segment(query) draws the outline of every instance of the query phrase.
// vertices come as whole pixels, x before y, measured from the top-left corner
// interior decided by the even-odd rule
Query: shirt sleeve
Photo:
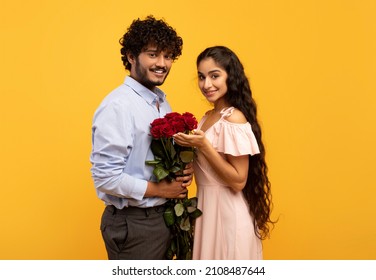
[[[143,199],[147,186],[147,181],[133,176],[124,172],[128,158],[133,146],[133,137],[132,131],[129,127],[132,121],[130,114],[127,114],[120,104],[113,102],[99,108],[94,117],[92,129],[92,147],[91,160],[92,166],[91,171],[95,186],[98,191],[114,196],[122,198],[131,198],[137,200]]]

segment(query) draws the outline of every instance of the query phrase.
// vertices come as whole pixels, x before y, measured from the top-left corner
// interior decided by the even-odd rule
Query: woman
[[[269,236],[269,223],[273,223],[270,219],[271,201],[270,183],[267,174],[268,169],[265,160],[265,151],[261,136],[261,129],[256,116],[256,104],[252,97],[250,86],[242,65],[235,53],[223,46],[216,46],[205,49],[197,58],[198,84],[201,91],[208,101],[214,105],[213,109],[207,112],[200,122],[197,130],[191,135],[181,133],[174,136],[175,141],[182,146],[192,146],[197,148],[197,158],[194,163],[195,167],[195,177],[197,185],[198,208],[202,210],[203,215],[196,220],[194,240],[193,259],[262,259],[262,245],[261,240]]]

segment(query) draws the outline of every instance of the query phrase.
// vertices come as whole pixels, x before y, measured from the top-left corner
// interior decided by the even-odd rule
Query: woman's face
[[[206,98],[210,102],[214,104],[223,98],[227,92],[227,86],[226,81],[228,76],[226,71],[222,68],[211,58],[206,58],[199,62],[197,70],[198,70],[198,85],[202,93]]]

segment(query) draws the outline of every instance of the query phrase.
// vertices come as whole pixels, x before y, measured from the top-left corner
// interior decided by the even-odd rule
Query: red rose
[[[184,121],[186,126],[186,130],[190,130],[189,131],[197,128],[197,121],[193,114],[192,114],[188,112],[182,114],[182,117]]]
[[[181,114],[176,112],[169,112],[171,113],[167,113],[164,118],[168,120],[168,121],[172,119],[180,118],[181,116]]]
[[[183,118],[181,114],[176,112],[172,112],[165,115],[165,119],[170,123],[175,133],[180,132],[184,132],[185,130],[185,126],[186,126]]]
[[[161,137],[161,133],[159,127],[152,127],[150,130],[150,132],[153,138],[157,139]]]
[[[161,136],[164,137],[168,138],[173,136],[175,133],[174,129],[173,128],[170,123],[168,123],[166,122],[165,124],[159,127],[160,128]]]
[[[150,131],[153,138],[158,138],[162,137],[162,131],[161,127],[162,127],[169,123],[167,123],[166,119],[162,118],[157,118],[159,119],[155,119],[151,124],[151,128]]]
[[[185,132],[190,131],[197,128],[197,121],[193,114],[187,112],[182,114],[175,112],[167,113],[164,118],[160,118],[156,119],[151,123],[151,127],[150,132],[153,138],[157,139],[162,137],[167,138],[172,137],[176,133],[181,132]]]
[[[182,132],[186,131],[185,130],[186,125],[185,124],[184,120],[180,115],[180,118],[175,118],[170,121],[171,125],[173,128],[175,133]]]

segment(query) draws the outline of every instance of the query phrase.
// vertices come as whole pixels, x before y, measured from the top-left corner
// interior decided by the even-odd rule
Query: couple
[[[197,148],[197,158],[184,171],[184,175],[171,182],[164,180],[157,183],[152,176],[152,167],[145,165],[145,161],[154,158],[150,148],[150,122],[172,111],[164,93],[157,87],[163,84],[174,61],[181,55],[183,42],[174,29],[163,20],[148,16],[145,20],[135,19],[120,41],[123,65],[131,74],[125,78],[124,83],[113,91],[104,99],[94,115],[92,130],[91,170],[98,196],[106,205],[101,222],[101,230],[109,259],[166,259],[165,254],[170,241],[170,233],[163,219],[164,204],[168,198],[184,198],[187,194],[187,188],[191,183],[194,169],[197,186],[198,207],[204,214],[196,219],[193,255],[193,259],[262,259],[262,249],[261,240],[269,235],[271,198],[264,147],[261,138],[261,131],[256,114],[256,105],[241,62],[231,50],[222,46],[207,48],[197,57],[198,83],[203,95],[215,106],[200,121],[198,129],[192,135],[178,134],[174,136],[175,141],[182,146],[193,146]]]

